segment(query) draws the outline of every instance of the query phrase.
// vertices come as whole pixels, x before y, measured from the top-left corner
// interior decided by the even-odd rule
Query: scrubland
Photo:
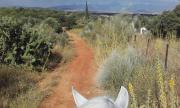
[[[49,95],[49,90],[43,90],[39,87],[39,83],[48,76],[51,71],[57,66],[63,66],[63,64],[69,61],[73,55],[73,50],[68,38],[67,34],[62,31],[62,26],[67,26],[70,28],[75,25],[76,25],[72,18],[71,19],[72,15],[68,15],[63,12],[51,10],[41,9],[36,9],[14,8],[0,8],[0,69],[0,108],[37,108],[40,103],[43,99],[45,97]]]
[[[95,21],[90,21],[84,28],[80,33],[83,38],[86,39],[90,46],[95,50],[95,54],[96,62],[99,67],[98,72],[97,81],[100,85],[110,96],[115,97],[119,91],[120,87],[124,86],[128,88],[130,96],[130,103],[129,108],[136,108],[138,107],[143,108],[154,108],[158,107],[163,108],[176,108],[180,107],[179,102],[179,97],[180,81],[179,77],[180,65],[180,40],[176,38],[160,38],[150,33],[145,34],[141,35],[136,29],[135,31],[132,22],[135,20],[131,17],[119,15],[117,16],[113,16],[109,18],[99,18]],[[169,45],[167,63],[165,66],[166,56],[167,44]]]

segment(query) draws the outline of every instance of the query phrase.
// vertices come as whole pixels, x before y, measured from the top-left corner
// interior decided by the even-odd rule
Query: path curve
[[[82,38],[75,33],[73,32],[67,32],[67,33],[73,42],[72,43],[74,47],[76,55],[68,65],[64,72],[60,72],[61,70],[58,72],[61,77],[58,84],[53,90],[53,94],[47,98],[40,104],[39,108],[75,108],[75,106],[71,91],[71,87],[73,86],[82,94],[86,97],[89,98],[99,94],[100,92],[96,84],[95,78],[96,76],[96,69],[94,61],[94,57],[92,49],[90,48]]]

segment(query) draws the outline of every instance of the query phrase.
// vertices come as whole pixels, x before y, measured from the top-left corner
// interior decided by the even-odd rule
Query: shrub
[[[101,85],[106,89],[110,91],[115,91],[111,94],[117,94],[122,84],[123,85],[127,85],[129,81],[131,81],[133,80],[133,76],[135,72],[138,69],[136,69],[139,65],[143,63],[143,59],[137,54],[136,50],[132,48],[127,48],[129,49],[119,55],[117,52],[113,52],[105,61],[103,65],[101,66],[99,70],[100,75],[99,80]]]
[[[42,23],[47,24],[51,27],[57,32],[58,32],[57,29],[58,31],[58,26],[60,26],[60,25],[57,20],[56,18],[49,17],[46,19],[42,21],[44,22]]]
[[[28,65],[32,67],[39,67],[44,66],[45,61],[48,59],[50,52],[51,48],[52,50],[53,41],[53,37],[50,35],[53,35],[53,30],[48,26],[44,24],[37,25],[33,27],[31,27],[27,24],[23,24],[17,20],[9,17],[2,17],[0,20],[1,25],[0,26],[0,51],[1,49],[0,56],[0,61],[1,63],[12,64],[24,64]]]

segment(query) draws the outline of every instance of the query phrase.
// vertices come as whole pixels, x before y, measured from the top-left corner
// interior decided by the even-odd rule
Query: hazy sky
[[[85,0],[0,0],[0,6],[19,6],[36,7],[49,7],[61,5],[67,4],[65,5],[72,4],[84,4]],[[119,4],[131,5],[138,4],[144,5],[153,4],[151,3],[156,4],[168,4],[166,5],[176,4],[180,3],[179,0],[87,0],[89,3],[90,4]]]

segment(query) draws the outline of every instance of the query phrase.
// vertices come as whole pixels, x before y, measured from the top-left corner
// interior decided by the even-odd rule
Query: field
[[[70,88],[73,86],[84,95],[89,98],[99,95],[111,96],[114,100],[119,92],[121,86],[127,87],[130,98],[128,108],[180,108],[180,77],[180,38],[180,18],[179,14],[180,10],[179,4],[174,10],[160,14],[162,15],[152,16],[136,15],[134,16],[121,14],[112,16],[104,16],[90,15],[86,9],[86,13],[74,12],[66,12],[54,10],[34,8],[35,9],[21,8],[0,8],[0,108],[70,108],[75,106]],[[149,30],[140,33],[141,27],[145,27]]]
[[[175,38],[164,39],[155,37],[151,34],[146,34],[142,35],[134,32],[131,23],[127,20],[127,16],[114,16],[109,19],[105,20],[99,18],[96,22],[90,22],[81,32],[82,37],[86,39],[95,51],[96,62],[99,67],[98,72],[97,81],[106,92],[112,96],[116,96],[119,91],[121,85],[125,85],[129,90],[131,97],[131,103],[130,107],[134,108],[137,107],[147,107],[152,108],[156,107],[167,108],[172,108],[179,107],[179,77],[180,62],[176,60],[180,60],[179,51],[180,41]],[[168,51],[167,66],[166,61],[167,45],[169,45]]]

